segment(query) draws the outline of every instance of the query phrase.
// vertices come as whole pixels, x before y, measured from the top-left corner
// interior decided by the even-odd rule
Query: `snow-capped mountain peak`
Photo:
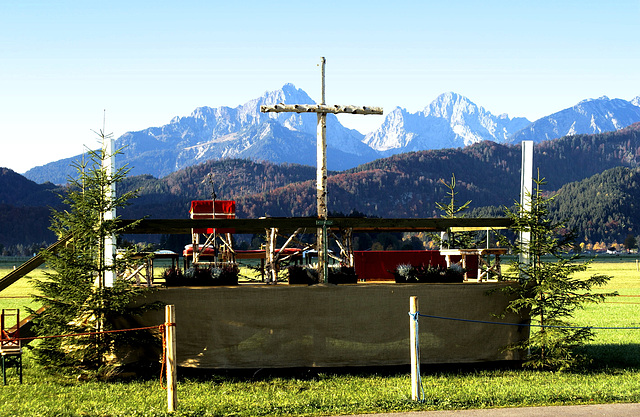
[[[440,95],[421,111],[414,114],[409,113],[405,110],[397,108],[389,114],[378,130],[369,134],[365,138],[365,143],[384,154],[392,154],[421,149],[432,149],[446,147],[459,147],[485,140],[505,142],[509,136],[530,123],[529,121],[523,118],[510,119],[506,114],[495,116],[482,107],[478,106],[466,97],[452,92],[448,92]]]
[[[573,106],[537,120],[530,125],[518,132],[511,139],[512,143],[522,140],[533,140],[537,142],[558,138],[568,135],[583,134],[593,134],[617,130],[625,127],[640,120],[640,107],[628,101],[620,99],[611,99],[605,95],[595,99],[589,99],[583,100]]]

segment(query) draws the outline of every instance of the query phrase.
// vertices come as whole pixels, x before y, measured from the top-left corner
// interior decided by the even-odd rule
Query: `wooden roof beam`
[[[368,114],[382,115],[384,110],[380,107],[357,106],[349,105],[336,105],[314,104],[296,104],[288,105],[281,103],[269,106],[264,104],[260,108],[260,112],[276,112],[315,113],[331,113],[336,114],[340,113],[359,114],[365,115]]]
[[[119,220],[121,226],[131,225],[130,229],[121,232],[125,234],[190,234],[192,229],[208,228],[233,229],[235,233],[242,234],[264,233],[264,229],[277,228],[284,232],[294,231],[299,228],[308,229],[310,233],[317,228],[317,218],[285,218],[269,217],[257,219],[144,219],[140,221],[130,220]],[[371,232],[436,231],[443,231],[453,228],[463,228],[479,230],[507,228],[513,224],[509,218],[461,218],[447,219],[441,218],[377,219],[341,217],[328,219],[328,229],[337,230],[351,228],[355,232]]]

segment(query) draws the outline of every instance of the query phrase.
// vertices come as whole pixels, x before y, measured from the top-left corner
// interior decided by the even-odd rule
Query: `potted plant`
[[[415,266],[407,264],[401,264],[396,267],[395,271],[392,272],[395,278],[396,283],[446,283],[463,282],[464,278],[464,269],[457,264],[454,264],[448,268],[440,266],[424,265]]]

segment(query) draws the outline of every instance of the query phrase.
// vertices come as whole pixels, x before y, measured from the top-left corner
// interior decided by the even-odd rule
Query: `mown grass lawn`
[[[589,366],[579,371],[559,373],[516,369],[470,370],[423,368],[423,383],[426,401],[421,403],[411,401],[408,369],[374,370],[358,373],[307,371],[303,372],[273,373],[264,370],[253,374],[234,374],[224,373],[189,375],[183,372],[178,384],[178,416],[249,416],[290,415],[309,416],[417,410],[452,409],[622,402],[640,402],[640,330],[602,330],[582,351],[593,360]],[[158,377],[116,382],[79,382],[71,375],[67,377],[53,376],[46,373],[30,360],[28,352],[25,356],[25,383],[19,386],[13,371],[9,371],[9,385],[0,388],[0,416],[166,416],[166,392],[161,388]],[[615,276],[604,291],[618,291],[622,296],[607,299],[604,304],[592,305],[576,314],[576,324],[595,326],[640,327],[640,277],[635,258],[620,258],[597,259],[587,274],[602,273]],[[0,298],[2,308],[15,299]]]

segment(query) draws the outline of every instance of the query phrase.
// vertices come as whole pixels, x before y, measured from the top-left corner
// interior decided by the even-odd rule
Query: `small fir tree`
[[[471,204],[470,200],[459,206],[456,198],[457,192],[455,191],[456,185],[455,175],[453,173],[449,184],[442,179],[439,180],[448,190],[447,195],[449,201],[445,204],[436,202],[436,207],[443,213],[440,217],[451,219],[464,217],[463,212],[467,210]],[[476,244],[474,234],[467,232],[462,232],[454,233],[448,230],[446,239],[434,234],[433,238],[439,246],[447,248],[472,248]]]
[[[34,300],[46,308],[30,312],[35,315],[33,322],[36,334],[45,336],[101,332],[112,329],[112,321],[141,314],[148,309],[160,307],[156,304],[142,305],[135,308],[130,307],[132,302],[142,296],[146,289],[134,286],[127,281],[116,279],[112,287],[104,287],[105,272],[109,270],[123,270],[130,261],[126,254],[118,259],[114,265],[109,266],[104,257],[104,237],[124,232],[115,222],[104,222],[104,213],[113,208],[123,207],[137,193],[129,192],[116,197],[105,191],[113,184],[122,181],[129,171],[126,167],[120,168],[111,177],[103,166],[103,161],[110,157],[103,149],[99,151],[88,151],[88,159],[72,163],[78,174],[77,178],[70,178],[66,193],[60,197],[67,208],[59,211],[53,210],[51,228],[59,238],[71,235],[69,244],[45,255],[47,266],[54,272],[45,272],[46,279],[33,281],[37,291]],[[35,358],[42,364],[51,369],[78,368],[93,372],[107,370],[113,355],[122,348],[132,348],[139,343],[148,343],[154,338],[148,333],[133,332],[129,333],[103,333],[95,335],[69,338],[45,338],[35,349]],[[100,131],[99,136],[103,141],[110,138]]]
[[[568,232],[563,222],[553,222],[549,216],[549,207],[555,196],[545,197],[541,189],[545,180],[538,177],[535,181],[535,190],[531,198],[531,207],[530,211],[518,204],[515,210],[505,209],[507,216],[514,221],[513,229],[517,232],[529,232],[530,236],[528,241],[519,237],[513,242],[501,236],[502,243],[511,248],[513,255],[525,254],[524,258],[517,257],[512,263],[511,278],[515,278],[519,284],[508,287],[506,291],[518,296],[507,306],[507,311],[530,314],[532,323],[542,327],[532,327],[529,338],[510,347],[527,352],[525,366],[541,369],[565,370],[576,365],[582,358],[576,354],[576,348],[583,345],[594,337],[593,331],[588,328],[577,328],[571,320],[575,311],[587,303],[600,302],[611,294],[591,292],[593,288],[604,286],[611,277],[603,275],[594,275],[585,279],[576,278],[573,274],[587,270],[589,262],[577,263],[578,255],[568,255],[575,239],[574,232]]]

